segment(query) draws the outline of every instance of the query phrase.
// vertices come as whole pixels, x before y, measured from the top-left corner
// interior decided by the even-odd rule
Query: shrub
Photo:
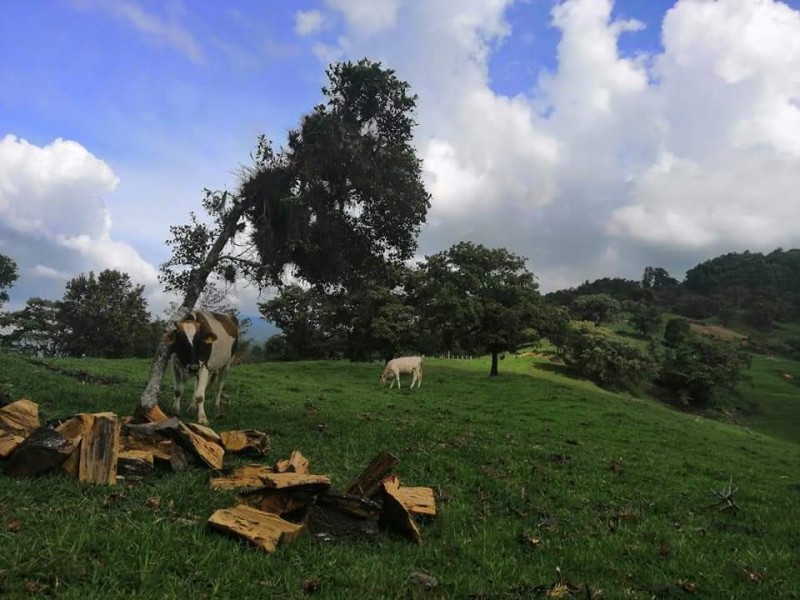
[[[665,328],[664,337],[665,344],[670,347],[676,347],[691,334],[691,328],[688,320],[680,318],[675,318],[668,321]]]
[[[744,376],[743,368],[748,367],[751,359],[740,344],[692,334],[685,338],[672,349],[667,351],[658,380],[659,385],[671,390],[685,404],[700,406],[707,406],[721,403],[722,392],[735,393],[735,389]]]
[[[563,344],[563,357],[566,364],[582,375],[601,385],[609,387],[622,387],[628,385],[634,385],[653,379],[658,371],[658,359],[656,353],[647,351],[634,343],[617,336],[610,330],[585,321],[572,321]]]

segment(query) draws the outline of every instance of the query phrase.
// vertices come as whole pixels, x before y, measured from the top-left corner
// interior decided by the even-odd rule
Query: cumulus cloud
[[[634,277],[652,260],[662,259],[664,266],[685,268],[720,251],[769,248],[800,243],[798,190],[800,182],[800,12],[776,0],[677,1],[660,24],[612,19],[612,0],[565,0],[554,5],[551,24],[560,31],[556,68],[531,82],[530,93],[510,97],[493,91],[489,74],[490,57],[508,35],[527,35],[523,25],[513,31],[506,19],[508,0],[450,2],[445,0],[367,3],[356,0],[328,0],[328,7],[342,14],[347,26],[335,49],[341,58],[375,57],[396,69],[420,96],[417,141],[433,203],[421,240],[421,251],[436,251],[466,237],[488,244],[505,246],[532,259],[532,267],[554,286],[615,273]],[[626,57],[619,50],[619,36],[632,35],[646,27],[661,31],[663,52]]]
[[[295,32],[301,36],[307,36],[318,32],[322,27],[324,20],[322,13],[317,10],[309,10],[307,11],[299,11],[295,13]]]
[[[112,219],[100,196],[114,192],[119,180],[110,167],[77,142],[60,139],[42,147],[8,134],[0,142],[0,234],[10,243],[3,246],[3,252],[11,256],[20,266],[21,278],[14,288],[23,289],[22,299],[26,298],[27,275],[52,282],[50,284],[30,282],[37,295],[59,297],[64,290],[56,284],[81,272],[111,268],[127,272],[134,281],[150,286],[152,293],[157,294],[157,270],[140,256],[131,245],[112,239]]]

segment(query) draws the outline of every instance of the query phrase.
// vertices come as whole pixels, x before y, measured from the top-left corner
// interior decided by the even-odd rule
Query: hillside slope
[[[82,486],[57,476],[18,481],[0,477],[0,513],[4,522],[19,521],[18,531],[1,528],[0,591],[16,595],[32,589],[65,597],[140,595],[146,597],[304,597],[303,581],[317,579],[319,598],[434,597],[524,598],[547,593],[559,577],[604,591],[607,598],[679,598],[692,591],[695,598],[792,598],[800,594],[798,503],[800,499],[800,446],[730,425],[675,412],[653,403],[604,392],[587,382],[573,381],[542,361],[510,357],[500,363],[500,377],[489,379],[487,361],[427,360],[422,389],[411,392],[378,388],[380,365],[337,362],[244,365],[232,370],[224,412],[211,423],[218,430],[246,427],[269,431],[273,441],[272,462],[298,448],[310,459],[313,472],[329,474],[341,488],[380,450],[390,450],[401,459],[396,472],[406,484],[436,486],[441,516],[422,527],[423,546],[417,547],[389,537],[376,542],[320,542],[309,535],[271,557],[207,530],[203,523],[214,509],[230,505],[233,493],[209,491],[203,471],[156,475],[139,484],[106,488]],[[117,379],[112,385],[89,384],[0,352],[0,385],[14,397],[24,396],[41,403],[45,419],[84,410],[129,413],[147,376],[148,361],[50,361],[59,367]],[[718,510],[713,493],[734,482],[737,510]],[[411,574],[422,571],[436,579],[436,589],[426,593]],[[148,506],[149,497],[159,497],[161,509]]]

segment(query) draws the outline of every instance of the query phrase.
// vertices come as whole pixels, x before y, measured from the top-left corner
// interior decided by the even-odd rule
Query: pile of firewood
[[[0,408],[0,463],[6,476],[31,476],[57,470],[81,481],[114,486],[119,479],[140,479],[158,467],[178,471],[193,463],[211,470],[210,484],[213,489],[235,490],[239,492],[234,506],[214,512],[208,522],[212,528],[240,537],[269,552],[306,530],[319,539],[361,538],[374,540],[383,530],[399,534],[418,544],[422,541],[416,519],[436,516],[433,489],[426,487],[403,487],[393,471],[398,459],[387,452],[379,453],[342,493],[332,490],[329,476],[310,474],[308,460],[298,451],[273,465],[253,464],[224,470],[223,459],[226,453],[264,457],[270,449],[270,440],[265,433],[254,430],[240,430],[218,433],[210,428],[168,417],[157,408],[120,418],[114,413],[77,414],[40,425],[37,403],[22,399]]]

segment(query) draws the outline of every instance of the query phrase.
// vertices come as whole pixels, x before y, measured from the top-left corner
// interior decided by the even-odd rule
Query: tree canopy
[[[0,308],[10,299],[7,291],[14,283],[18,278],[18,269],[14,260],[4,254],[0,254]]]

